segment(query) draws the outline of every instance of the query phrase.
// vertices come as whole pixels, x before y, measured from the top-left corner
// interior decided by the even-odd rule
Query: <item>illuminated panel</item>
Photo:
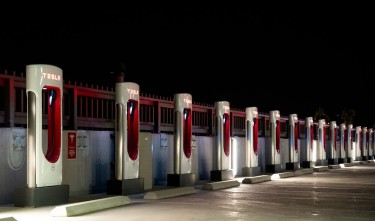
[[[298,153],[298,122],[297,122],[295,123],[294,124],[294,140],[295,148],[295,152]]]
[[[191,147],[192,129],[192,118],[191,109],[189,108],[184,108],[183,125],[183,137],[184,135],[183,142],[183,147],[184,153],[187,158],[190,158],[191,154]]]
[[[230,118],[228,113],[224,113],[223,116],[223,120],[224,120],[223,124],[224,134],[224,152],[227,157],[229,157],[230,153]]]
[[[280,120],[276,120],[276,150],[279,155],[280,153]]]
[[[139,124],[138,117],[139,113],[138,106],[138,101],[136,100],[130,99],[127,103],[127,136],[128,134],[127,141],[127,146],[128,154],[131,160],[136,160],[138,156],[139,148],[139,132],[138,134],[139,128]]]
[[[311,142],[310,148],[313,149],[313,145],[314,133],[314,126],[312,123],[310,126],[310,144]]]
[[[253,146],[254,154],[257,155],[258,155],[258,118],[253,118],[254,125],[253,130]]]
[[[61,112],[60,95],[60,91],[58,87],[49,86],[45,86],[44,89],[46,89],[48,94],[48,146],[45,155],[46,158],[49,162],[54,163],[59,159],[61,151],[61,145],[60,147],[61,140],[60,133],[61,123],[60,110]]]
[[[337,150],[337,141],[336,143],[337,137],[337,132],[338,128],[336,126],[334,129],[334,140],[333,138],[334,142],[334,149]]]
[[[324,126],[323,129],[323,135],[322,140],[323,138],[323,143],[324,151],[326,151],[326,140],[327,126]]]

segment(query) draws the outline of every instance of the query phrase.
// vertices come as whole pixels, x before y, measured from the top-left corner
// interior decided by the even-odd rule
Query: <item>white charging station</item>
[[[361,152],[362,136],[362,127],[360,126],[356,126],[355,131],[355,152],[354,150],[355,154],[355,159],[356,161],[360,161],[362,160],[361,156]]]
[[[338,162],[339,164],[343,163],[347,163],[346,152],[345,144],[346,140],[346,138],[345,140],[347,134],[346,129],[347,131],[346,125],[345,123],[341,123],[339,127],[339,141],[338,154],[337,152],[338,158]]]
[[[121,82],[116,83],[115,92],[116,119],[115,124],[115,178],[107,181],[107,194],[128,195],[144,192],[144,179],[139,176],[139,148],[140,142],[139,135],[140,131],[139,124],[139,108],[140,104],[139,99],[139,85],[133,82]]]
[[[67,202],[69,198],[69,185],[62,185],[62,108],[63,86],[63,73],[61,68],[52,65],[44,64],[26,65],[26,83],[27,105],[27,187],[16,191],[15,206],[29,206],[34,207],[50,205],[54,205]],[[43,115],[47,115],[47,138],[43,140]],[[42,141],[47,140],[47,142]]]
[[[369,136],[368,143],[368,154],[369,160],[374,160],[374,132],[373,128],[370,128],[368,131],[368,138]]]
[[[317,157],[316,166],[324,166],[328,165],[328,163],[326,155],[326,142],[327,126],[325,120],[326,119],[320,119],[318,122],[318,138],[317,153]]]
[[[361,138],[361,160],[363,161],[367,161],[368,159],[368,144],[367,146],[368,140],[368,132],[367,127],[362,127]]]
[[[305,168],[311,168],[313,167],[315,163],[316,157],[314,157],[316,150],[314,150],[314,126],[313,117],[306,117],[305,122],[305,148],[307,148],[303,151],[304,155],[303,157],[304,159],[302,162],[302,167]]]
[[[219,101],[215,103],[215,114],[214,112],[215,120],[215,127],[216,131],[215,135],[214,148],[215,157],[214,164],[215,162],[214,168],[211,172],[211,181],[217,181],[228,180],[233,179],[233,172],[230,167],[231,151],[231,142],[230,119],[230,106],[229,102],[225,101]]]
[[[258,111],[257,107],[247,107],[245,111],[246,111],[246,117],[245,121],[246,127],[245,154],[245,167],[242,168],[242,175],[245,176],[256,176],[260,174],[259,160],[258,157],[259,157],[258,148],[258,132],[259,122]]]
[[[173,174],[167,174],[167,186],[190,186],[194,185],[195,181],[195,174],[191,172],[192,164],[192,109],[192,96],[187,93],[179,93],[174,95],[174,122],[175,126],[174,133],[173,172]]]
[[[330,137],[329,147],[327,152],[328,164],[331,165],[335,165],[338,163],[337,156],[337,140],[338,128],[336,122],[337,121],[331,121],[329,126],[330,128],[329,139]]]
[[[346,129],[345,138],[345,145],[346,155],[347,163],[351,163],[355,159],[355,155],[353,155],[353,151],[354,151],[353,147],[354,135],[355,130],[353,128],[353,124],[348,124]]]
[[[265,157],[266,161],[266,172],[269,172],[276,173],[281,171],[281,159],[280,152],[281,154],[280,137],[280,113],[278,110],[274,110],[269,112],[269,126],[270,130],[269,137],[267,137],[268,143],[268,145],[266,145]]]

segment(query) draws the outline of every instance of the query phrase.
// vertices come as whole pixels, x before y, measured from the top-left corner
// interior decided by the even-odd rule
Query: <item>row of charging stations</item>
[[[62,70],[54,65],[28,65],[26,69],[27,93],[27,187],[16,191],[15,206],[40,206],[67,203],[69,196],[69,186],[62,183],[62,105],[63,77]],[[341,124],[339,128],[333,120],[328,126],[323,118],[318,121],[318,136],[316,150],[314,150],[314,126],[313,119],[309,117],[305,119],[306,136],[304,157],[299,153],[300,147],[298,136],[299,132],[298,118],[297,114],[289,114],[289,134],[287,171],[299,169],[301,158],[303,167],[307,167],[331,164],[344,163],[351,159],[366,160],[374,154],[374,145],[370,146],[374,140],[374,134],[372,129],[356,127],[354,131],[352,125]],[[107,193],[126,195],[143,192],[144,181],[139,176],[139,115],[140,105],[138,84],[131,82],[116,83],[115,103],[116,107],[115,136],[115,178],[107,181]],[[174,119],[175,125],[174,132],[173,173],[167,175],[167,186],[193,186],[197,177],[192,172],[192,96],[186,92],[174,95]],[[231,147],[230,104],[226,101],[215,102],[215,115],[214,168],[211,172],[211,181],[233,180],[234,176],[231,167]],[[260,174],[258,138],[258,111],[256,107],[246,107],[245,167],[241,168],[244,176],[255,176]],[[269,112],[269,123],[270,133],[265,151],[266,172],[281,172],[280,112],[275,110]],[[47,108],[48,128],[48,135],[47,142],[42,142],[42,113]],[[327,150],[326,140],[327,130],[330,130],[330,143]],[[340,142],[337,144],[337,134]],[[353,132],[355,137],[353,142]]]
[[[38,65],[28,65],[26,69],[28,126],[27,131],[27,188],[17,189],[15,202],[15,206],[30,206],[34,207],[47,205],[62,204],[68,202],[69,196],[69,186],[62,183],[62,105],[63,77],[61,68],[50,65],[42,64]],[[128,82],[116,83],[115,103],[116,107],[115,138],[115,178],[107,181],[107,193],[125,195],[143,192],[143,179],[139,177],[139,87],[136,83]],[[174,166],[174,173],[167,176],[168,186],[190,186],[195,184],[195,174],[191,173],[191,167],[192,161],[191,157],[192,125],[192,98],[189,93],[175,94],[175,107]],[[217,137],[216,144],[217,154],[216,170],[212,171],[213,180],[233,179],[233,175],[230,169],[230,151],[231,147],[230,132],[230,110],[228,101],[216,102],[216,111]],[[48,137],[46,143],[42,141],[42,116],[46,98],[47,99]]]

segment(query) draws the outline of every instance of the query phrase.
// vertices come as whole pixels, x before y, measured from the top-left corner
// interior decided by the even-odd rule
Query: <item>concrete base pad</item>
[[[236,180],[225,180],[227,181],[213,182],[207,183],[202,186],[202,189],[207,190],[215,190],[229,188],[239,186],[240,184],[241,183]]]
[[[144,199],[161,199],[184,195],[196,193],[198,191],[192,186],[188,186],[190,187],[179,187],[156,191],[148,192],[144,195]]]
[[[371,164],[375,163],[375,162],[372,158],[371,160],[366,161],[369,163],[373,163]]]
[[[353,161],[351,157],[347,157],[347,159],[346,157],[347,163],[351,163]]]
[[[331,169],[337,169],[341,168],[341,166],[336,164],[337,165],[328,165],[328,168]]]
[[[11,217],[7,217],[3,218],[0,218],[0,221],[17,221],[15,218]]]
[[[271,180],[280,179],[291,177],[292,177],[296,176],[294,174],[294,172],[285,172],[281,173],[276,173],[271,176]]]
[[[231,170],[213,170],[213,172],[212,170],[210,174],[211,176],[211,181],[218,181],[233,180],[234,178],[233,171]]]
[[[260,176],[247,177],[242,180],[242,183],[245,184],[251,184],[258,183],[262,182],[271,181],[271,176],[269,175],[258,175]]]
[[[135,178],[135,179],[115,180],[111,180],[107,181],[107,194],[110,195],[128,195],[142,193],[144,192],[144,179],[142,178]]]
[[[364,164],[368,164],[368,163],[367,159],[366,161],[360,161],[359,164],[363,165]]]
[[[341,168],[354,166],[351,164],[353,163],[341,163],[343,164],[339,164]]]
[[[354,167],[356,165],[360,165],[360,162],[362,161],[354,161],[351,163]]]
[[[129,204],[131,203],[131,199],[126,196],[116,196],[114,197],[109,197],[101,199],[93,200],[82,202],[64,205],[55,207],[50,213],[51,216],[58,217],[64,217],[75,216],[87,213],[101,210],[115,207]]]
[[[320,172],[329,170],[328,166],[315,166],[313,169],[314,172]]]
[[[249,176],[256,176],[260,175],[260,172],[261,168],[259,167],[243,167],[242,170],[242,176],[246,177]]]
[[[315,166],[327,166],[328,164],[328,160],[324,160],[326,159],[322,160],[316,160]]]
[[[69,185],[57,185],[55,186],[37,187],[33,188],[29,188],[17,189],[15,192],[15,201],[14,205],[17,207],[35,207],[48,206],[62,204],[67,203],[69,199]]]
[[[314,172],[313,169],[314,168],[304,168],[306,169],[301,169],[294,171],[294,175],[297,176],[303,175],[306,174],[310,174]]]

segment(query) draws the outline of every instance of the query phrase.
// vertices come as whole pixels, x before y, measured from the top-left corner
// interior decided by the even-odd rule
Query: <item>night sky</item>
[[[125,81],[138,82],[142,93],[161,95],[172,98],[175,93],[192,93],[193,101],[212,104],[217,101],[229,101],[232,108],[244,108],[257,105],[259,111],[267,113],[272,110],[280,110],[281,115],[286,116],[296,112],[301,119],[313,115],[321,107],[330,117],[340,123],[338,116],[344,108],[355,110],[354,126],[362,126],[373,127],[375,122],[375,112],[372,107],[375,100],[374,85],[375,74],[374,55],[374,13],[370,5],[274,5],[261,6],[236,4],[238,5],[187,6],[121,7],[83,8],[69,7],[59,8],[19,10],[2,8],[0,19],[0,73],[5,69],[24,72],[27,64],[51,64],[62,68],[65,80],[78,81],[115,87],[114,75],[122,70],[122,63],[126,66]]]

